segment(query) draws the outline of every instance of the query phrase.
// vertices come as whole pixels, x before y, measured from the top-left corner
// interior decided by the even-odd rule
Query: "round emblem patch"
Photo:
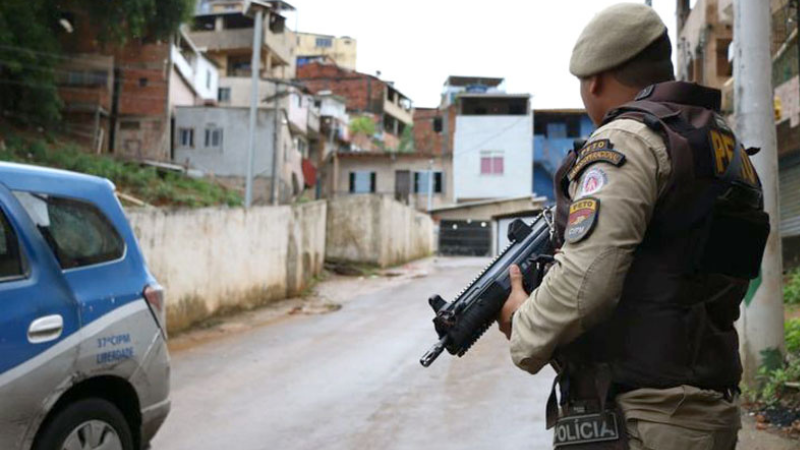
[[[584,198],[574,201],[570,207],[568,221],[565,233],[565,239],[567,243],[576,243],[590,235],[596,223],[600,202],[597,198]]]
[[[581,197],[591,195],[601,190],[604,185],[607,184],[607,175],[601,168],[592,168],[585,173],[582,178],[581,187],[577,197]]]

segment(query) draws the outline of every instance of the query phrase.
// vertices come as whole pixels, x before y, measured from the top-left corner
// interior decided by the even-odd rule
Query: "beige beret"
[[[620,65],[633,58],[666,32],[666,26],[658,15],[652,8],[640,3],[620,3],[607,8],[596,15],[583,30],[574,47],[570,63],[570,72],[577,77],[588,77]]]

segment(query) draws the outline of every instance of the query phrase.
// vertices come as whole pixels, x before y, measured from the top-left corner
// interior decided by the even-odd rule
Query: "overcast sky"
[[[507,91],[533,94],[534,108],[567,108],[582,107],[577,81],[568,71],[571,50],[582,28],[600,10],[619,1],[608,0],[358,0],[286,0],[297,8],[296,16],[288,18],[290,27],[301,31],[357,38],[357,71],[373,74],[380,69],[383,79],[395,82],[395,86],[414,101],[416,107],[429,107],[438,105],[442,85],[448,75],[472,75],[505,77]],[[675,0],[653,0],[654,6],[669,28],[674,44]]]

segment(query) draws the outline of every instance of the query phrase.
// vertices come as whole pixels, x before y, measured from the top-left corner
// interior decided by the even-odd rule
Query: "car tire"
[[[82,444],[79,448],[92,449],[103,443],[112,443],[111,448],[119,448],[119,450],[134,450],[133,439],[129,424],[120,410],[114,405],[106,400],[98,398],[89,398],[76,401],[59,410],[50,418],[43,425],[34,442],[33,450],[62,450],[70,440],[76,440]]]

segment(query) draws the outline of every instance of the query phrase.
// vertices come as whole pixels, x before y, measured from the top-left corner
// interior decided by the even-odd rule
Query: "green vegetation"
[[[56,87],[59,72],[58,67],[65,59],[59,42],[70,39],[72,33],[78,33],[78,27],[94,27],[100,42],[120,45],[130,38],[165,38],[177,31],[181,23],[190,18],[196,0],[116,0],[112,1],[78,0],[67,2],[56,2],[49,0],[1,0],[0,5],[0,111],[10,111],[10,115],[19,122],[47,125],[57,122],[60,117],[59,111],[62,105]]]
[[[786,351],[786,355],[782,354],[780,350],[773,348],[762,351],[762,363],[756,378],[756,385],[744,390],[747,399],[758,406],[765,406],[771,408],[787,408],[792,409],[800,406],[800,318],[790,318],[785,321],[784,328]],[[789,314],[800,302],[800,277],[796,269],[786,278],[784,286],[784,298]]]
[[[797,381],[800,380],[800,356],[795,352],[790,352],[785,359],[778,349],[770,349],[762,351],[763,362],[757,374],[757,388],[744,391],[750,401],[769,406],[779,405],[793,407],[798,403]]]
[[[239,194],[207,180],[195,179],[173,172],[160,172],[151,167],[144,167],[135,163],[123,161],[107,156],[89,154],[81,151],[77,145],[54,142],[49,144],[43,139],[26,138],[16,134],[4,133],[6,148],[0,147],[0,160],[33,164],[64,169],[108,178],[115,183],[117,190],[150,204],[157,206],[200,207],[219,205],[239,206],[243,200]]]
[[[410,125],[405,127],[401,136],[398,151],[402,153],[409,153],[414,152],[415,148],[414,146],[413,125]]]
[[[792,305],[800,304],[800,268],[795,268],[788,274],[784,284],[783,293],[784,299],[784,303]]]
[[[355,117],[350,120],[349,129],[352,134],[356,134],[360,133],[366,136],[371,137],[376,133],[376,125],[372,118],[365,116],[358,116],[360,117]]]

